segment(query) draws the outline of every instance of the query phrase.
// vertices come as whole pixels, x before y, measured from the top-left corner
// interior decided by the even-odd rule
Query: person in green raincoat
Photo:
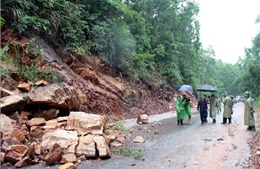
[[[251,131],[255,131],[255,123],[254,116],[253,101],[251,97],[250,98],[250,94],[247,90],[244,95],[245,95],[245,99],[246,98],[244,102],[245,106],[244,111],[244,124],[247,126],[249,127],[247,129]]]
[[[216,123],[216,116],[218,109],[219,105],[218,107],[218,101],[215,97],[213,93],[210,100],[210,116],[213,120],[213,123]]]
[[[176,104],[175,106],[177,114],[177,124],[180,125],[180,124],[183,125],[183,120],[186,116],[183,105],[183,103],[180,96],[178,95],[176,99]]]
[[[220,113],[221,113],[221,98],[216,96],[216,101],[217,99],[218,105],[217,112]]]
[[[190,109],[191,102],[189,97],[188,99],[184,93],[183,95],[183,100],[182,98],[184,109],[184,111],[188,117],[188,124],[191,124],[191,107]]]
[[[223,101],[224,107],[223,118],[223,122],[220,124],[225,124],[227,123],[227,119],[229,120],[229,124],[233,122],[231,122],[232,109],[233,103],[232,105],[232,100],[229,96],[225,96]]]

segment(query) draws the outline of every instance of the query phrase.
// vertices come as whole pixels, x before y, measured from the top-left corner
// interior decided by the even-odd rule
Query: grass
[[[138,149],[127,149],[119,148],[121,149],[112,150],[112,153],[115,155],[130,156],[136,159],[141,159],[143,156],[142,151],[144,150]]]
[[[118,121],[116,124],[109,128],[111,130],[113,130],[113,132],[117,130],[121,131],[122,132],[127,132],[130,130],[122,125],[125,123],[122,121]]]

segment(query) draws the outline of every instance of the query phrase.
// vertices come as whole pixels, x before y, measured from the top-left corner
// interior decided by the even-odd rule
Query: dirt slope
[[[37,64],[38,68],[43,70],[47,67],[51,68],[52,71],[58,72],[62,79],[64,81],[73,86],[76,90],[81,104],[79,110],[91,113],[106,115],[108,115],[110,121],[116,121],[121,119],[132,118],[140,114],[145,113],[150,115],[154,114],[158,114],[174,110],[174,100],[175,92],[171,87],[164,85],[159,86],[153,84],[149,85],[145,85],[130,78],[126,79],[117,76],[114,71],[107,62],[95,56],[88,54],[81,56],[71,53],[65,52],[60,48],[52,47],[42,40],[39,40],[38,44],[28,45],[31,42],[30,39],[18,34],[13,33],[12,31],[6,28],[3,28],[1,34],[1,46],[2,48],[9,44],[9,51],[6,52],[8,56],[15,58],[15,56],[25,65]],[[36,55],[31,52],[36,45],[41,52]],[[10,67],[14,71],[18,70],[14,65],[6,64],[2,62],[1,64]],[[15,54],[14,49],[18,51],[18,55]]]

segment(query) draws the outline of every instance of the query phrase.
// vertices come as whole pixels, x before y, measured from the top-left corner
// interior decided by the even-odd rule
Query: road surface
[[[247,130],[243,123],[243,117],[244,103],[236,103],[233,108],[234,112],[232,122],[232,124],[221,124],[223,115],[222,113],[217,114],[217,120],[216,124],[212,124],[212,119],[208,118],[208,123],[201,126],[199,114],[194,108],[192,114],[192,124],[180,125],[179,127],[176,123],[176,114],[173,112],[153,116],[149,117],[149,124],[141,125],[142,129],[147,128],[146,130],[138,130],[138,125],[135,124],[135,119],[126,121],[125,125],[133,130],[133,133],[128,133],[127,140],[121,148],[142,149],[143,159],[141,160],[137,160],[132,157],[117,156],[113,155],[110,159],[102,160],[90,160],[84,161],[77,167],[80,169],[115,169],[119,168],[130,169],[142,169],[146,168],[153,169],[181,169],[185,168],[190,169],[235,169],[252,168],[249,158],[250,156],[250,149],[247,142],[253,135],[253,132]],[[145,143],[132,143],[133,138],[138,135],[143,137],[146,139]],[[41,168],[46,165],[39,165],[35,166],[25,167],[31,169]],[[161,125],[154,124],[154,121],[160,121]],[[158,130],[160,134],[155,134],[153,130]],[[50,168],[57,168],[57,166],[51,166]]]
[[[176,126],[176,118],[172,112],[173,116],[167,119],[161,120],[161,126],[157,126],[151,127],[152,123],[141,127],[147,127],[151,132],[148,134],[138,130],[136,126],[133,127],[136,135],[141,135],[146,139],[146,143],[133,143],[136,144],[140,144],[137,146],[133,145],[133,147],[137,147],[144,150],[144,161],[140,160],[136,160],[130,157],[113,157],[106,161],[102,161],[92,164],[93,168],[137,168],[143,169],[144,168],[158,169],[173,168],[179,169],[183,168],[196,169],[207,169],[211,168],[218,169],[250,168],[250,163],[249,159],[250,155],[250,150],[247,141],[253,136],[252,132],[246,130],[246,126],[243,125],[243,113],[244,107],[243,103],[239,103],[234,106],[233,124],[220,124],[222,121],[223,113],[217,114],[217,123],[213,125],[212,119],[208,118],[208,124],[202,126],[199,119],[199,114],[193,110],[192,125]],[[157,135],[152,132],[155,127],[161,132]],[[78,167],[84,169],[84,163]],[[130,166],[130,164],[135,164],[135,166]]]

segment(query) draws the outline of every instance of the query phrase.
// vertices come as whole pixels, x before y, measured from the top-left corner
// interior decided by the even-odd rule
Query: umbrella
[[[203,85],[197,88],[196,90],[198,91],[211,92],[217,92],[217,91],[213,86],[209,85],[205,84],[207,85]]]
[[[176,88],[176,91],[186,91],[194,93],[193,92],[193,88],[189,85],[183,84],[185,85],[181,85]]]

